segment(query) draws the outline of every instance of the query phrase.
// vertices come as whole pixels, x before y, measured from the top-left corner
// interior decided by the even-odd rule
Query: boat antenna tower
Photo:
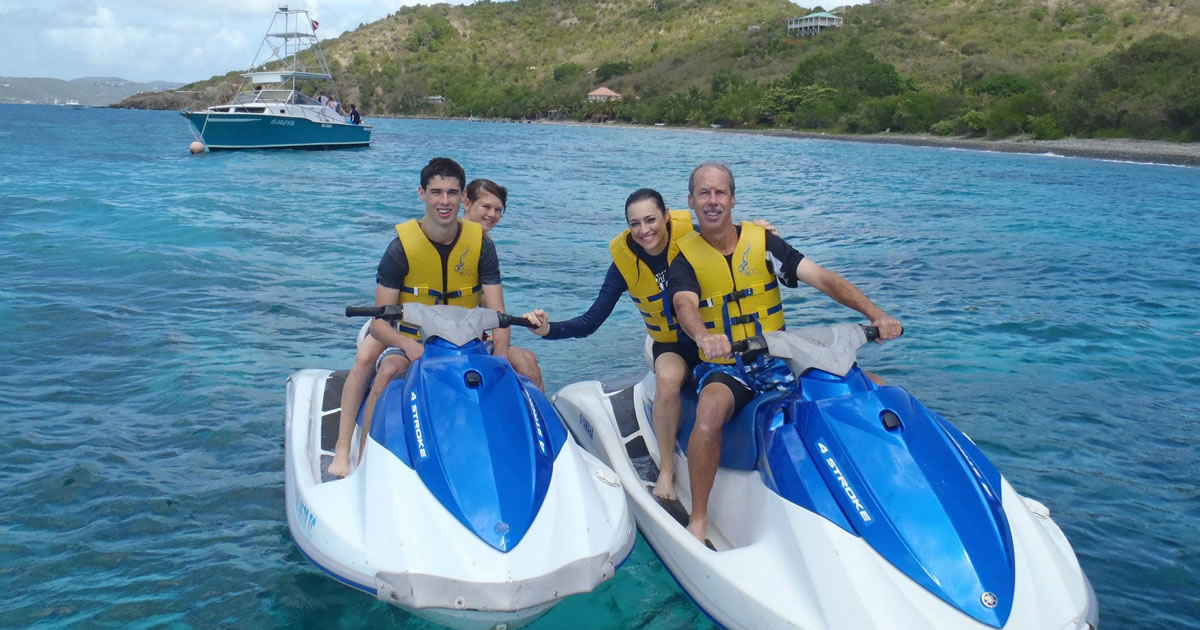
[[[243,74],[243,81],[238,89],[239,93],[247,81],[253,84],[282,82],[284,86],[295,92],[297,80],[330,80],[334,100],[340,101],[336,85],[332,80],[327,61],[316,35],[316,24],[310,17],[307,10],[301,9],[292,10],[282,3],[273,18],[248,71]],[[300,52],[312,48],[316,64],[301,64]]]

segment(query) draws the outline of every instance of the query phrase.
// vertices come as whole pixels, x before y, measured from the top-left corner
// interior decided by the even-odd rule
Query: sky
[[[0,0],[0,76],[71,79],[92,76],[108,76],[137,81],[165,81],[188,83],[249,66],[276,9],[283,3],[294,9],[307,9],[319,24],[318,35],[321,40],[331,39],[360,25],[378,20],[405,6],[419,3],[414,0]],[[450,4],[464,4],[463,0],[451,0]],[[857,4],[867,0],[836,3]]]

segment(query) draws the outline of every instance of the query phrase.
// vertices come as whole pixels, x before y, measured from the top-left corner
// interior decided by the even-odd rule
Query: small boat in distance
[[[305,10],[289,10],[286,5],[278,9],[254,59],[232,102],[199,110],[187,110],[180,112],[192,125],[197,141],[210,150],[255,149],[331,149],[369,146],[372,126],[363,124],[354,124],[339,109],[340,103],[327,62],[315,33],[317,23],[312,21]],[[302,89],[316,90],[313,97],[303,93]]]
[[[76,100],[68,100],[63,104],[67,107],[73,109],[82,109],[87,107]]]

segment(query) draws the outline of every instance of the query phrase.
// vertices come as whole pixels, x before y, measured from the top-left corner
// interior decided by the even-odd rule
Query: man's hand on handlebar
[[[706,357],[713,358],[729,358],[732,354],[731,344],[728,338],[723,334],[710,334],[700,338],[697,342],[700,349]]]
[[[884,340],[890,340],[899,337],[903,331],[903,327],[900,321],[884,313],[871,321],[872,325],[878,328],[880,334],[875,343],[882,344]]]

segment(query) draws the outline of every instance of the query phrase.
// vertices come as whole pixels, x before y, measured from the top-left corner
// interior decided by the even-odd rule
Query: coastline
[[[1056,140],[1041,140],[1019,137],[996,140],[962,137],[949,137],[882,133],[868,135],[832,134],[786,130],[731,130],[727,131],[787,137],[934,147],[1033,154],[1053,154],[1062,156],[1192,167],[1200,167],[1200,143],[1184,143],[1130,139],[1087,139],[1067,138]]]
[[[1021,136],[995,140],[958,136],[952,137],[883,133],[863,135],[780,129],[748,129],[669,126],[663,127],[630,123],[612,122],[603,123],[562,120],[530,120],[480,119],[472,122],[602,127],[612,127],[748,134],[804,139],[814,139],[959,149],[1073,157],[1152,164],[1193,167],[1200,167],[1200,142],[1189,143],[1118,138],[1104,139],[1067,138],[1056,140],[1038,140]],[[400,116],[380,116],[382,118],[416,118],[465,121],[469,119],[456,117]]]

